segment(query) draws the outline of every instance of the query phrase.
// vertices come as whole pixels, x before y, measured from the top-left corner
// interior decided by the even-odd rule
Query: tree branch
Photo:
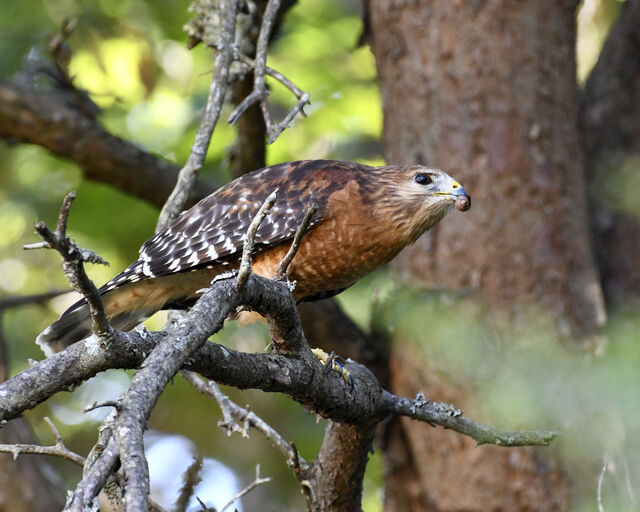
[[[288,89],[300,100],[306,95],[308,101],[308,93],[306,93],[300,89],[290,80],[285,76],[276,70],[270,67],[265,65],[265,74],[275,79]],[[237,54],[236,59],[246,65],[250,68],[254,68],[256,64],[254,60],[245,55]],[[233,123],[237,120],[235,115],[232,122],[231,119],[229,122]],[[304,111],[300,112],[304,115]]]
[[[0,81],[0,137],[8,141],[16,141],[38,145],[61,157],[67,158],[79,165],[88,179],[106,183],[126,193],[140,198],[158,207],[162,206],[176,182],[178,170],[176,166],[143,150],[139,147],[106,131],[94,117],[87,116],[76,104],[65,100],[56,88],[35,90],[20,83]],[[211,193],[213,187],[199,182],[193,190],[191,204]]]
[[[234,431],[240,432],[243,437],[248,437],[247,432],[248,427],[252,427],[259,431],[276,446],[283,455],[289,466],[307,469],[308,465],[289,442],[261,418],[251,411],[238,405],[222,392],[214,381],[204,381],[193,372],[182,371],[181,375],[199,391],[213,400],[220,406],[223,418],[218,425],[226,429],[229,435]],[[243,423],[243,427],[239,426],[235,419]]]
[[[0,314],[5,310],[26,305],[43,303],[51,299],[69,292],[69,290],[52,290],[52,291],[39,294],[16,296],[11,296],[0,299]]]
[[[84,465],[85,458],[68,449],[65,445],[60,435],[55,426],[48,417],[43,418],[53,434],[56,441],[55,445],[49,446],[43,446],[28,444],[0,444],[0,452],[9,453],[13,454],[14,459],[23,454],[35,454],[56,456],[70,461],[80,466]]]
[[[302,237],[306,232],[313,216],[317,210],[317,205],[314,203],[306,212],[304,217],[300,225],[297,229],[290,247],[287,253],[276,269],[274,279],[282,281],[287,281],[288,268],[298,251]]]
[[[222,508],[219,512],[223,512],[231,506],[234,502],[254,489],[260,485],[267,483],[271,481],[271,477],[261,478],[260,475],[260,466],[259,464],[256,465],[255,480],[246,487],[239,492],[226,504]]]
[[[144,456],[139,445],[146,420],[159,394],[178,369],[183,365],[217,381],[241,388],[251,387],[287,393],[310,409],[326,417],[355,425],[352,429],[337,424],[335,435],[359,440],[354,447],[360,454],[367,452],[374,424],[391,414],[404,414],[470,435],[480,443],[491,442],[505,446],[528,444],[548,444],[555,433],[505,433],[464,419],[454,408],[428,403],[421,397],[413,401],[396,397],[382,389],[370,371],[356,363],[348,362],[348,369],[356,384],[352,392],[338,376],[326,375],[317,359],[311,354],[302,333],[293,298],[285,285],[251,274],[241,290],[234,279],[217,280],[185,317],[162,333],[117,333],[107,349],[91,339],[73,345],[64,351],[38,363],[0,385],[0,419],[7,420],[75,381],[84,379],[107,367],[135,367],[142,363],[145,353],[150,353],[143,366],[136,374],[122,401],[122,411],[117,415],[115,431],[119,442],[111,449],[105,449],[96,459],[94,466],[102,465],[103,471],[91,469],[94,484],[84,493],[84,502],[90,501],[105,480],[119,453],[125,477],[125,501],[132,510],[145,509],[148,485]],[[212,343],[203,344],[209,335],[220,329],[227,315],[241,305],[249,306],[271,320],[272,336],[298,340],[286,345],[291,356],[279,354],[243,354]],[[350,469],[353,475],[360,475],[360,470],[358,464]]]
[[[227,157],[232,176],[238,177],[253,169],[259,169],[265,166],[266,140],[266,127],[259,105],[253,105],[236,121],[237,131],[237,138],[233,145],[227,148]],[[237,79],[231,86],[231,99],[236,108],[246,96],[250,95],[253,89],[254,76],[252,70],[255,64],[251,58],[255,57],[257,41],[260,34],[260,25],[259,21],[263,15],[267,4],[267,0],[260,0],[256,2],[246,2],[246,10],[241,10],[238,17],[237,51],[235,58],[237,63],[245,64],[246,69],[241,68],[236,72]],[[282,0],[272,32],[272,39],[287,11],[295,4],[297,0]],[[284,76],[266,66],[266,74],[270,76],[273,72],[283,79],[282,83],[296,94],[299,99],[303,93]]]
[[[260,225],[273,206],[277,198],[277,191],[274,191],[265,199],[258,212],[250,224],[246,234],[243,246],[241,262],[238,270],[237,283],[240,288],[243,287],[248,277],[251,273],[251,269],[252,259],[255,248],[255,237]]]
[[[281,82],[294,93],[299,100],[297,104],[285,117],[280,123],[273,125],[266,101],[268,94],[265,78],[267,71],[266,61],[267,57],[267,50],[272,28],[275,22],[280,6],[280,0],[269,0],[264,14],[261,28],[257,43],[256,57],[253,63],[248,57],[237,55],[236,58],[248,65],[252,64],[254,75],[254,89],[236,108],[228,118],[228,123],[233,124],[255,103],[259,103],[267,131],[269,144],[273,143],[299,112],[304,115],[304,106],[309,103],[309,94],[301,91],[290,81],[279,73],[269,69],[269,74]]]
[[[76,196],[76,191],[72,191],[64,198],[57,223],[56,231],[52,232],[42,220],[33,226],[46,243],[42,247],[52,248],[58,251],[63,259],[63,269],[66,277],[74,289],[83,294],[87,300],[90,308],[93,332],[102,338],[111,336],[113,332],[106,317],[101,296],[94,284],[85,273],[83,263],[87,262],[108,265],[106,261],[92,251],[80,248],[66,236],[67,220],[72,203]],[[35,248],[31,245],[24,248]]]
[[[191,498],[195,494],[196,488],[201,481],[201,474],[203,463],[203,457],[199,454],[194,457],[192,464],[188,467],[183,476],[184,483],[180,490],[180,492],[175,504],[174,512],[186,512]]]
[[[156,231],[158,231],[167,225],[183,208],[204,163],[212,134],[220,114],[228,85],[229,77],[229,68],[233,60],[233,49],[237,9],[237,0],[220,0],[219,6],[220,22],[220,32],[217,44],[217,52],[214,63],[213,77],[206,106],[187,162],[180,172],[174,189],[163,207],[157,222]]]
[[[353,504],[361,502],[363,479],[369,454],[371,452],[376,423],[352,424],[343,424],[331,421],[327,425],[322,446],[311,470],[307,472],[307,480],[311,487],[305,495],[311,510],[349,510],[353,508]]]
[[[476,441],[478,445],[489,444],[500,446],[547,446],[561,433],[557,431],[509,431],[498,429],[476,422],[465,417],[460,410],[451,405],[438,402],[429,402],[421,392],[412,400],[398,397],[386,391],[383,391],[384,399],[387,403],[387,409],[396,415],[405,416],[453,430],[470,437]]]
[[[425,399],[410,400],[397,397],[381,389],[377,381],[367,369],[354,362],[345,363],[356,384],[351,393],[344,381],[333,374],[325,375],[321,363],[309,352],[293,357],[280,354],[249,354],[235,351],[214,343],[207,343],[193,353],[185,367],[217,382],[243,389],[251,388],[288,394],[314,412],[336,421],[359,424],[385,417],[389,414],[407,415],[469,435],[467,419],[451,412],[454,409],[435,405],[424,406]],[[151,352],[156,344],[174,337],[171,333],[117,333],[108,348],[102,347],[94,340],[89,339],[70,346],[66,350],[33,365],[0,385],[0,421],[16,417],[59,391],[66,390],[108,368],[137,368],[144,360],[144,354]],[[278,318],[285,318],[285,312],[295,317],[295,302],[284,285],[251,274],[241,296],[236,292],[233,278],[216,282],[194,307],[196,311],[181,321],[171,332],[180,332],[180,342],[197,336],[205,340],[222,322],[227,314],[241,304],[249,305],[265,317],[279,310]],[[495,428],[497,443],[503,446],[530,444],[548,444],[556,433],[542,432],[527,433],[518,439]],[[295,328],[286,323],[281,327],[297,336]],[[478,442],[492,442],[479,436]]]
[[[237,134],[236,140],[226,148],[225,159],[233,178],[237,178],[252,170],[266,167],[266,128],[259,106],[253,106],[236,123]],[[258,36],[260,19],[266,6],[266,1],[262,0],[258,2],[247,2],[244,9],[239,9],[236,39],[236,53],[254,56]],[[232,82],[230,86],[230,101],[235,108],[253,90],[253,74],[249,68],[243,69],[239,64],[237,55],[235,55],[236,64],[233,70]]]
[[[149,490],[149,474],[143,447],[143,434],[147,420],[159,396],[164,388],[194,351],[203,343],[212,332],[217,332],[230,312],[229,304],[236,302],[234,295],[235,290],[227,290],[220,287],[214,287],[203,296],[213,295],[215,303],[221,304],[204,323],[199,317],[202,313],[202,298],[192,310],[179,321],[168,327],[166,336],[151,352],[144,362],[144,366],[137,371],[122,399],[121,410],[116,417],[115,430],[119,448],[122,469],[127,483],[125,487],[125,501],[128,511],[146,511],[146,502]]]
[[[91,451],[84,465],[83,472],[83,477],[77,485],[75,490],[69,496],[63,512],[83,512],[90,507],[96,497],[107,482],[109,478],[117,469],[119,461],[119,455],[116,442],[112,434],[111,426],[103,427],[99,430],[98,441]],[[107,420],[109,425],[112,423],[112,420]]]
[[[253,67],[254,77],[254,88],[251,94],[247,96],[228,118],[229,124],[234,124],[241,115],[251,106],[257,102],[266,100],[267,92],[265,81],[265,76],[267,53],[271,32],[274,23],[280,6],[280,0],[269,0],[264,12],[256,49],[256,56]],[[269,129],[269,123],[267,117],[265,117],[265,123]]]

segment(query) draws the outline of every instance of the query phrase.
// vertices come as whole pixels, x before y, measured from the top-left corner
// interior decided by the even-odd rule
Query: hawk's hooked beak
[[[448,197],[454,202],[457,209],[461,211],[465,211],[469,209],[471,205],[471,199],[464,188],[458,181],[452,180],[450,186],[450,190],[442,192],[436,192],[435,195],[444,196]]]

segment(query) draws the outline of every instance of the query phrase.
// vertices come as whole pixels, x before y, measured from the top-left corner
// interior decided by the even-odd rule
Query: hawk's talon
[[[325,367],[324,372],[323,372],[326,376],[330,371],[334,370],[335,358],[335,351],[333,351],[328,355],[323,351],[324,356],[322,358],[319,354],[315,354],[323,363]]]
[[[291,293],[292,293],[296,290],[295,289],[297,282],[296,280],[290,280],[287,278],[285,282],[285,284]]]
[[[330,354],[319,348],[314,348],[312,351],[314,355],[318,358],[325,368],[324,373],[327,374],[333,370],[348,384],[351,392],[356,384],[349,372],[337,358],[334,351]]]

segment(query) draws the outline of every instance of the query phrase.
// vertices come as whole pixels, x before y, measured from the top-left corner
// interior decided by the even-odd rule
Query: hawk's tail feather
[[[41,347],[47,358],[72,344],[85,338],[92,334],[92,322],[89,307],[87,303],[71,311],[65,312],[58,320],[48,327],[36,338],[36,343]],[[130,330],[145,320],[158,310],[154,308],[124,312],[116,315],[109,320],[110,325],[117,330],[126,331]]]

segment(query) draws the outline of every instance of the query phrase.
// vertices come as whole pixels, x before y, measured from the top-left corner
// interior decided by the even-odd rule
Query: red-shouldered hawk
[[[288,249],[292,238],[311,204],[315,203],[318,208],[289,268],[289,278],[296,283],[293,293],[297,301],[314,300],[335,295],[390,260],[443,217],[454,203],[462,210],[468,209],[470,199],[461,185],[443,171],[422,166],[394,166],[372,167],[362,164],[323,160],[282,163],[247,174],[222,187],[179,216],[170,225],[153,236],[141,247],[139,259],[101,288],[106,314],[112,326],[120,330],[129,330],[159,310],[190,307],[216,275],[238,267],[248,226],[269,194],[277,189],[277,201],[257,231],[253,272],[271,278]],[[37,338],[38,343],[48,355],[91,334],[89,307],[84,299],[72,306]]]

